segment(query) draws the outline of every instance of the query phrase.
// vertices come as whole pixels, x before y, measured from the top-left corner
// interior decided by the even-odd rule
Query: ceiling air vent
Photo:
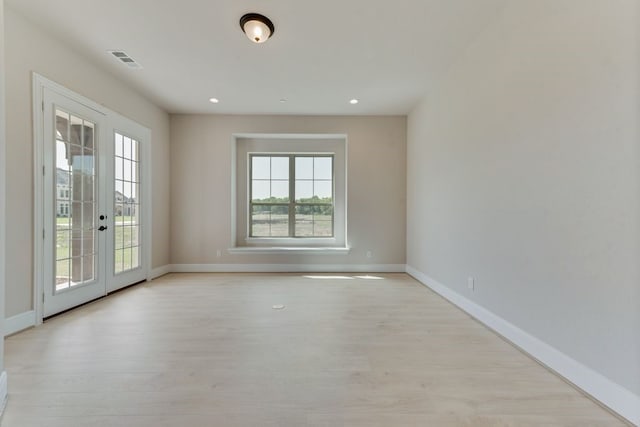
[[[126,52],[118,50],[111,50],[107,51],[112,55],[118,60],[128,67],[134,69],[142,69],[142,66],[129,56]]]

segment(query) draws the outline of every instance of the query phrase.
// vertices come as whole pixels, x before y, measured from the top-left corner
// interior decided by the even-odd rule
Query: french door
[[[143,169],[146,165],[144,155],[149,133],[147,129],[123,117],[48,87],[42,87],[43,234],[42,273],[43,304],[42,315],[46,317],[103,296],[110,292],[145,279],[147,274],[146,251],[143,238],[146,228],[143,214],[146,208],[142,196],[146,190]]]

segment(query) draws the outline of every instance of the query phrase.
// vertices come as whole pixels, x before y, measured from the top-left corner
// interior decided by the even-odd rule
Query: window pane
[[[134,237],[135,239],[134,233],[135,231],[132,226],[126,225],[123,228],[124,232],[123,237],[123,244],[124,248],[128,248],[135,245],[134,242]],[[125,223],[128,224],[128,222]]]
[[[295,232],[296,237],[329,237],[333,235],[333,207],[330,205],[315,205],[310,204],[306,205],[296,205],[296,223]]]
[[[135,203],[130,205],[131,212],[130,213],[130,220],[131,224],[136,225],[140,224],[140,217],[139,213],[140,209],[139,207],[139,203]]]
[[[94,149],[95,125],[88,121],[83,121],[84,127],[83,132],[84,130],[84,147],[86,152],[90,151]]]
[[[314,220],[314,236],[319,237],[329,237],[333,235],[332,225],[332,221],[322,221]]]
[[[322,201],[331,202],[332,192],[332,181],[314,181],[314,196],[318,197]]]
[[[139,178],[138,173],[139,175],[138,167],[139,169],[139,163],[137,162],[133,162],[132,165],[132,180],[138,182],[139,182]]]
[[[82,190],[83,192],[84,200],[93,202],[95,200],[94,175],[84,175],[83,180],[83,186]]]
[[[289,235],[288,222],[288,206],[273,206],[271,209],[271,237],[285,237]]]
[[[115,155],[121,157],[123,157],[123,136],[117,133],[115,135]]]
[[[115,179],[123,180],[123,159],[116,156],[115,161]]]
[[[118,249],[123,248],[124,234],[124,227],[120,225],[116,225],[115,228],[115,242],[114,247]]]
[[[130,138],[126,136],[124,136],[124,140],[123,157],[126,158],[130,159],[131,157],[131,150],[132,142]]]
[[[132,176],[131,172],[132,168],[131,161],[126,159],[123,162],[123,177],[122,179],[126,181],[132,181]]]
[[[131,248],[131,258],[132,262],[131,266],[132,268],[136,268],[140,266],[139,248],[138,247],[135,247]]]
[[[56,143],[56,166],[58,170],[70,171],[69,154],[69,146],[62,141],[58,140]]]
[[[69,258],[70,241],[71,235],[68,224],[67,218],[58,218],[58,223],[56,233],[56,259],[59,260]]]
[[[123,264],[123,252],[125,252],[121,249],[116,249],[114,252],[114,258],[115,256],[114,263],[114,267],[115,273],[117,273],[122,272],[124,267]]]
[[[124,209],[124,205],[120,203],[116,204],[115,203],[114,211],[115,219],[114,217],[115,223],[116,224],[121,224],[124,220],[123,215]]]
[[[295,198],[296,202],[306,201],[312,198],[313,194],[313,181],[302,181],[296,180]]]
[[[131,236],[130,237],[130,246],[138,246],[139,244],[139,235],[140,231],[138,226],[132,225],[134,226],[129,227]]]
[[[131,250],[130,248],[126,248],[122,250],[122,267],[123,271],[125,271],[131,269]]]
[[[278,216],[274,217],[272,214],[271,237],[288,237],[289,233],[288,226],[288,216]]]
[[[259,205],[259,206],[252,206],[251,223],[251,236],[258,237],[268,237],[270,234],[270,207],[268,206]]]
[[[72,115],[70,117],[70,123],[71,127],[70,132],[70,142],[75,145],[82,146],[82,138],[81,140],[83,129],[83,120]],[[77,148],[72,149],[77,151]]]
[[[83,217],[82,228],[86,230],[94,229],[95,223],[95,216],[94,209],[95,205],[92,201],[88,203],[82,203],[82,211]]]
[[[122,199],[124,189],[123,186],[123,182],[119,180],[116,180],[115,182],[116,198],[116,202],[120,202],[124,201]]]
[[[251,223],[251,235],[254,237],[287,237],[289,233],[288,230],[288,206],[274,206],[254,205],[252,208]]]
[[[328,180],[332,179],[332,157],[315,157],[314,160],[314,179],[321,179],[323,180],[328,179]]]
[[[138,183],[132,183],[131,188],[131,194],[130,203],[133,203],[137,201],[139,185]]]
[[[278,180],[287,180],[289,177],[289,157],[271,157],[271,179]]]
[[[55,276],[56,290],[60,290],[69,287],[70,273],[69,275],[70,269],[70,262],[69,258],[64,260],[60,260],[56,262],[56,269]]]
[[[261,156],[253,156],[252,159],[252,179],[266,179],[266,180],[270,179],[270,158]]]
[[[95,268],[95,255],[92,254],[81,258],[82,266],[82,273],[83,281],[91,281],[95,279],[95,274],[94,276]]]
[[[313,157],[296,157],[295,162],[295,169],[296,167],[295,178],[298,179],[313,179]]]
[[[313,236],[313,214],[311,206],[296,206],[295,229],[295,235],[298,237],[309,237]]]
[[[277,199],[276,201],[281,202],[288,202],[289,198],[288,193],[289,195],[289,181],[272,181],[271,186],[271,197]]]
[[[252,201],[262,201],[270,199],[270,181],[266,180],[262,181],[254,180],[252,183]]]
[[[138,159],[139,142],[135,140],[132,140],[132,145],[131,160],[137,161]]]

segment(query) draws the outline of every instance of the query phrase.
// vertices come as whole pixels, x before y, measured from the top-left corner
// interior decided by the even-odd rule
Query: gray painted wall
[[[173,264],[290,264],[295,263],[322,264],[405,264],[406,204],[405,200],[406,158],[406,117],[347,117],[172,115],[171,120],[171,217],[171,258]],[[231,244],[231,140],[234,133],[316,133],[348,135],[348,226],[347,244],[353,249],[348,255],[282,255],[228,254],[227,249]],[[367,250],[372,252],[372,258],[365,257]],[[222,256],[217,258],[217,250],[221,250]]]
[[[6,241],[11,243],[11,250],[7,252],[7,262],[6,313],[8,317],[31,310],[33,301],[33,152],[32,129],[32,72],[36,72],[151,129],[152,135],[152,186],[153,231],[152,267],[159,267],[169,263],[169,115],[164,111],[103,70],[95,66],[91,62],[22,17],[8,7],[5,11],[5,35],[7,98],[7,156],[11,160],[6,167],[7,181],[7,220],[11,225],[7,230]]]
[[[0,0],[0,103],[0,330],[4,337],[5,287],[5,280],[6,276],[5,263],[5,249],[6,243],[5,224],[5,203],[6,195],[5,191],[6,181],[6,137],[5,120],[6,116],[5,103],[5,82],[4,37],[4,0]],[[4,340],[0,340],[0,374],[4,369]]]
[[[640,172],[638,87],[638,1],[541,0],[508,2],[501,16],[485,30],[450,69],[446,79],[411,114],[408,121],[408,264],[640,396]],[[467,277],[475,276],[476,292],[467,289]]]

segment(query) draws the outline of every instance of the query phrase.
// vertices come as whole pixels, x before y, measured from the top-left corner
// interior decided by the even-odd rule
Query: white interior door
[[[150,134],[149,130],[115,113],[98,109],[45,86],[42,90],[43,234],[43,260],[42,275],[43,302],[42,315],[47,317],[105,295],[110,292],[145,279],[148,272],[146,236],[146,206],[144,197],[147,193],[146,170]]]

